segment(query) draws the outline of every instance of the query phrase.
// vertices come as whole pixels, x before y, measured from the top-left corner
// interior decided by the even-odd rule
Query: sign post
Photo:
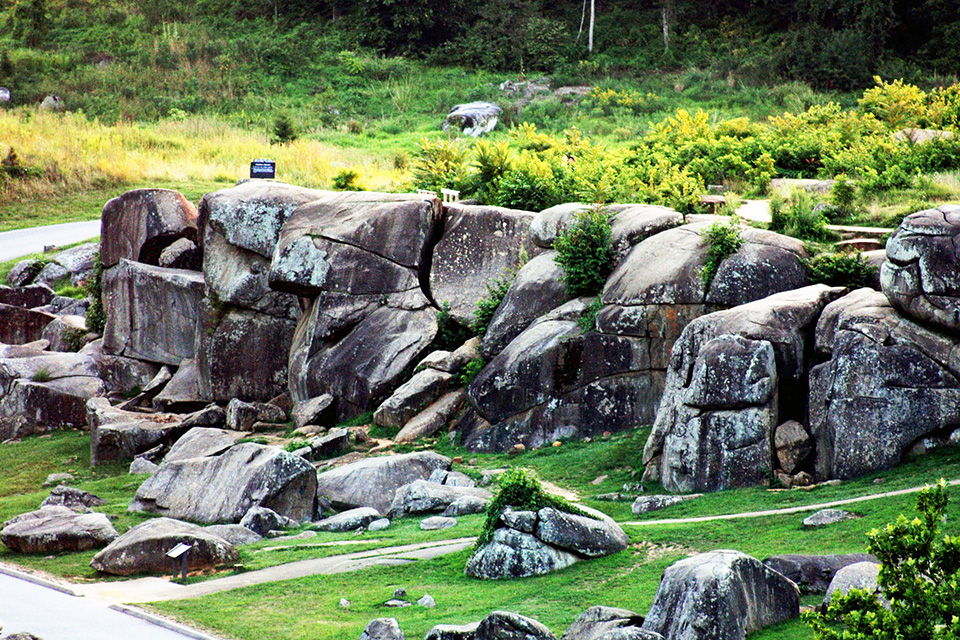
[[[268,159],[254,159],[250,165],[250,179],[275,179],[276,171],[276,162]]]
[[[181,577],[181,581],[185,583],[187,578],[188,552],[193,546],[185,543],[180,543],[165,555],[175,561],[179,559]],[[177,571],[175,562],[175,567],[174,576],[176,576]]]

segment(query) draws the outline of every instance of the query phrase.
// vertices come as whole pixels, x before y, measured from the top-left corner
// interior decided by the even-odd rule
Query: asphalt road
[[[34,253],[42,252],[45,246],[53,245],[63,246],[99,236],[100,232],[100,220],[69,223],[9,231],[0,233],[0,263]]]
[[[109,608],[106,604],[92,598],[78,597],[8,575],[0,574],[0,637],[19,632],[28,632],[46,640],[185,640],[187,636]]]

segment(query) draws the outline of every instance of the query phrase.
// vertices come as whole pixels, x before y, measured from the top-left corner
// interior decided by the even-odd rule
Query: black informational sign
[[[275,161],[264,159],[256,159],[250,163],[250,178],[274,179],[276,172],[276,165]]]

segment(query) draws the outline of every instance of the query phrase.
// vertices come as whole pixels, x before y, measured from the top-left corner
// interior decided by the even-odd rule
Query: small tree
[[[896,522],[868,532],[868,550],[877,557],[881,565],[878,584],[884,598],[889,601],[888,607],[880,602],[875,594],[855,588],[845,595],[834,596],[825,612],[805,614],[805,620],[813,627],[816,640],[957,640],[960,636],[960,538],[941,534],[940,528],[944,521],[948,500],[945,480],[940,480],[938,484],[923,489],[916,498],[919,516],[909,520],[901,513]]]
[[[578,212],[575,223],[557,237],[553,245],[557,253],[554,260],[562,270],[568,293],[573,296],[596,295],[600,293],[611,271],[613,258],[611,247],[611,217],[600,204],[594,207]]]
[[[297,139],[298,135],[292,122],[286,114],[281,114],[276,118],[273,129],[273,142],[276,144],[285,144],[293,141]]]

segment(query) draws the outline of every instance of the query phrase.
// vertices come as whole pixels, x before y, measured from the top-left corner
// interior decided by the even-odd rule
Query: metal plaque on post
[[[192,549],[192,545],[184,543],[180,543],[165,554],[166,556],[174,560],[179,560],[181,577],[181,581],[185,582],[187,577],[188,552]]]
[[[254,159],[250,165],[250,179],[275,179],[276,173],[276,162],[268,159]]]

